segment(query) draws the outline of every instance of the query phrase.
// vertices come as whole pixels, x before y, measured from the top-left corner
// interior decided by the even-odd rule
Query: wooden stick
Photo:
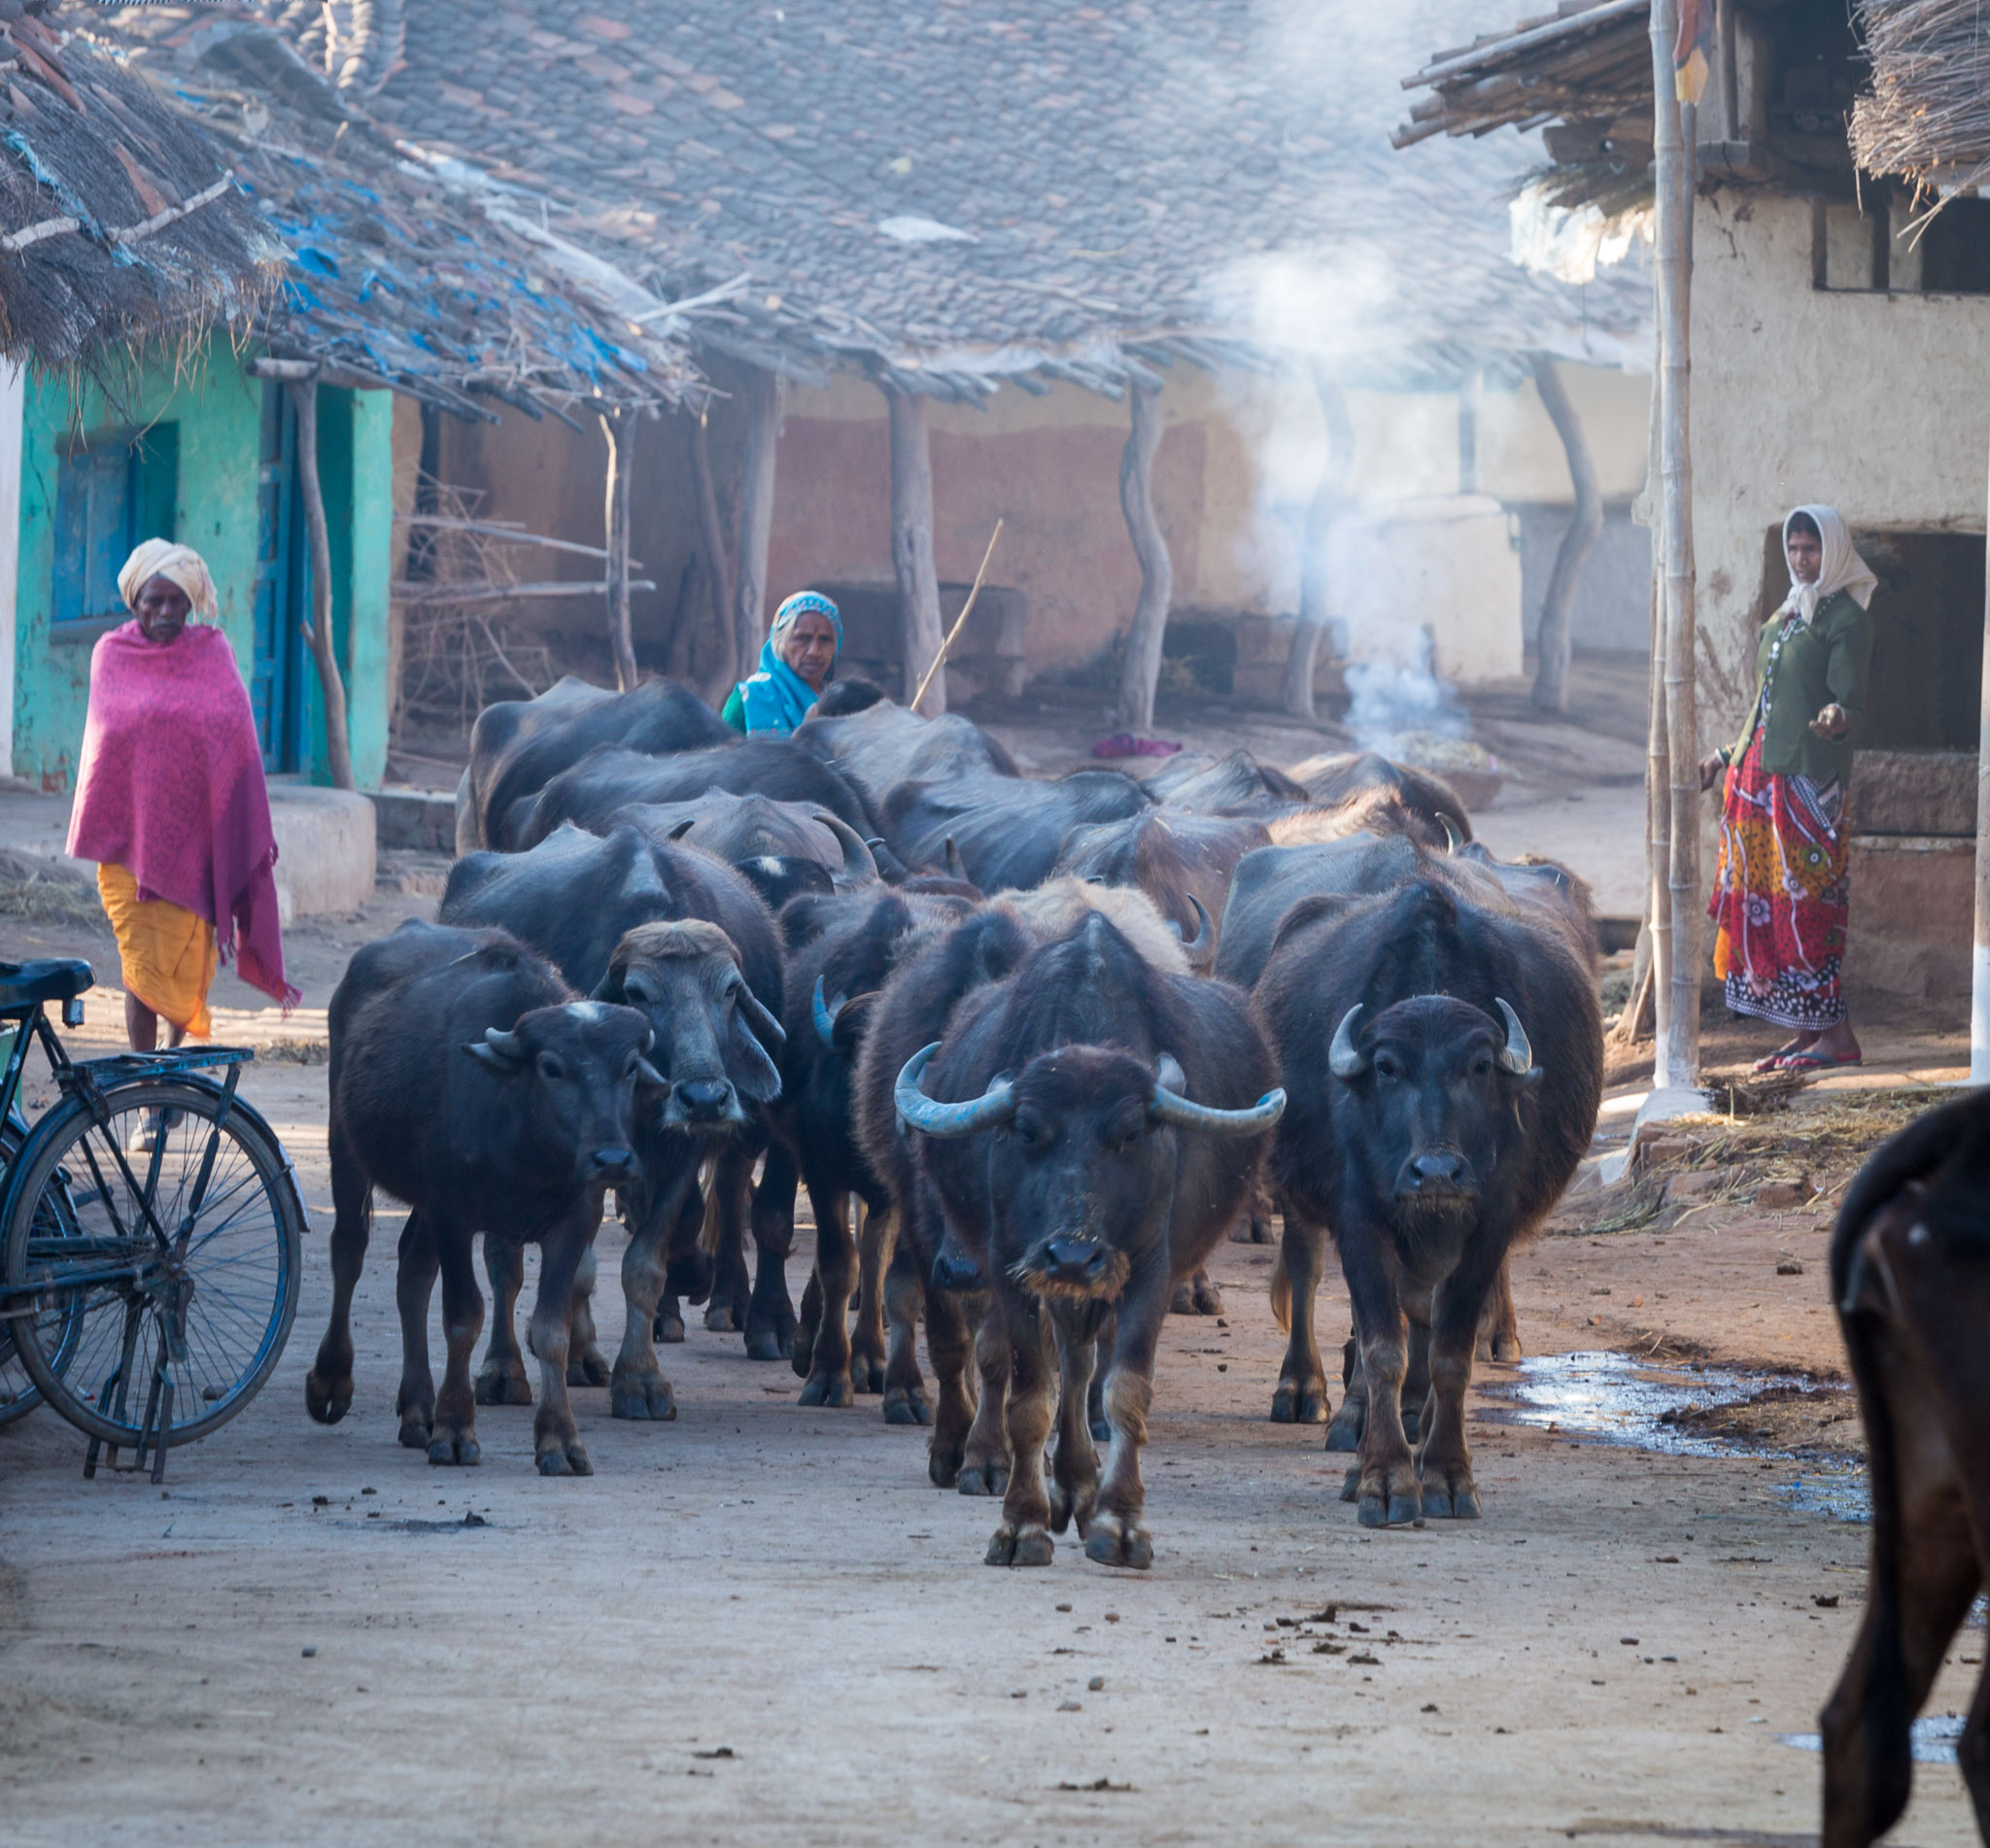
[[[916,711],[933,679],[945,660],[953,643],[960,635],[977,599],[1005,522],[999,517],[979,567],[959,616],[943,641],[935,658],[919,684],[911,703],[911,709]]]

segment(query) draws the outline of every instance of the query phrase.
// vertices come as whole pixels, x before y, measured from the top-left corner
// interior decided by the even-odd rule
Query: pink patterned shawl
[[[189,623],[170,644],[149,641],[134,619],[101,636],[93,650],[87,716],[67,850],[74,858],[122,865],[135,875],[142,899],[163,898],[214,924],[223,960],[236,953],[240,976],[290,1008],[301,998],[285,978],[273,864],[277,858],[260,750],[249,698],[226,634],[218,627]]]

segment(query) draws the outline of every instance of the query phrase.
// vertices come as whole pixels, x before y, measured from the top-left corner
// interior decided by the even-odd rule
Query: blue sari
[[[776,654],[772,635],[763,644],[759,659],[759,670],[738,685],[747,735],[789,736],[810,712],[819,695]]]

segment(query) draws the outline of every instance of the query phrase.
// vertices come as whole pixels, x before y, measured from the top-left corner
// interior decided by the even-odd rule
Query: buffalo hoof
[[[1451,1468],[1426,1467],[1421,1494],[1422,1513],[1426,1518],[1478,1519],[1481,1511],[1475,1485],[1468,1466]]]
[[[1397,1464],[1363,1467],[1356,1478],[1357,1522],[1365,1527],[1381,1527],[1413,1523],[1422,1517],[1422,1492],[1412,1466],[1406,1460]]]
[[[1329,1412],[1329,1398],[1327,1388],[1322,1381],[1305,1383],[1287,1378],[1281,1381],[1276,1390],[1270,1416],[1273,1422],[1316,1424],[1327,1421]]]
[[[1253,1216],[1249,1223],[1250,1243],[1266,1246],[1276,1243],[1270,1219]]]
[[[1153,1555],[1151,1536],[1139,1520],[1100,1510],[1092,1515],[1086,1526],[1084,1549],[1087,1557],[1102,1564],[1140,1570],[1150,1568]]]
[[[592,1463],[584,1447],[576,1437],[555,1448],[540,1451],[535,1457],[537,1471],[543,1477],[590,1476],[594,1473]]]
[[[591,1345],[578,1353],[569,1357],[566,1373],[566,1384],[570,1386],[603,1387],[610,1384],[611,1372],[608,1362],[598,1348]]]
[[[932,1402],[924,1392],[916,1389],[893,1387],[885,1392],[882,1406],[884,1420],[887,1424],[907,1426],[930,1426],[933,1416]]]
[[[757,1361],[777,1361],[791,1357],[792,1335],[785,1344],[779,1331],[771,1327],[759,1327],[747,1331],[744,1338],[745,1351],[748,1358]]]
[[[427,1406],[400,1407],[397,1415],[400,1420],[396,1441],[403,1447],[425,1452],[429,1449],[432,1433],[432,1407]]]
[[[810,1374],[799,1396],[799,1403],[805,1406],[820,1406],[838,1409],[847,1408],[853,1404],[854,1392],[851,1381],[847,1374],[834,1375],[824,1372]]]
[[[659,1344],[671,1345],[682,1344],[686,1338],[686,1324],[680,1315],[660,1313],[653,1318],[652,1331],[652,1340]]]
[[[627,1377],[611,1386],[610,1415],[616,1419],[666,1421],[675,1420],[677,1414],[672,1387],[659,1375],[642,1378]]]
[[[853,1352],[850,1371],[854,1390],[860,1394],[875,1395],[883,1393],[886,1388],[886,1366],[883,1358]]]
[[[797,1377],[806,1380],[809,1377],[812,1369],[813,1332],[804,1331],[808,1338],[797,1340],[788,1355],[791,1366]]]
[[[1076,1520],[1081,1534],[1086,1532],[1095,1507],[1098,1485],[1095,1477],[1082,1483],[1076,1491],[1053,1480],[1048,1485],[1046,1490],[1051,1509],[1050,1527],[1054,1533],[1063,1535]]]
[[[740,1332],[742,1325],[738,1314],[730,1302],[713,1302],[707,1306],[704,1318],[704,1327],[711,1332]]]
[[[445,1433],[432,1436],[427,1444],[428,1460],[433,1466],[477,1466],[481,1460],[480,1448],[473,1434],[463,1433],[453,1436]]]
[[[1189,1315],[1198,1313],[1195,1303],[1193,1291],[1189,1281],[1184,1279],[1175,1285],[1170,1301],[1168,1313],[1174,1315]]]
[[[943,1445],[936,1440],[929,1450],[929,1478],[935,1487],[944,1489],[956,1487],[960,1475],[963,1452],[956,1444]]]
[[[1324,1447],[1328,1452],[1351,1453],[1358,1450],[1365,1420],[1364,1407],[1360,1401],[1345,1400],[1329,1425]]]
[[[959,1470],[955,1485],[961,1494],[999,1497],[1006,1493],[1010,1473],[1007,1461],[983,1460],[968,1463]]]
[[[1524,1355],[1524,1349],[1517,1334],[1503,1331],[1495,1335],[1491,1345],[1491,1358],[1496,1365],[1515,1365]]]
[[[331,1424],[340,1421],[349,1411],[354,1391],[354,1384],[349,1374],[339,1381],[326,1382],[315,1368],[306,1376],[305,1396],[309,1416],[319,1423]]]
[[[1108,1445],[1113,1441],[1114,1433],[1110,1420],[1102,1418],[1089,1423],[1089,1432],[1095,1444]]]
[[[1208,1279],[1199,1277],[1193,1283],[1193,1305],[1195,1313],[1208,1317],[1220,1317],[1225,1310],[1220,1288]]]
[[[522,1359],[514,1358],[505,1362],[488,1361],[474,1383],[474,1400],[481,1405],[530,1405],[533,1402],[531,1386]]]
[[[1049,1565],[1054,1556],[1054,1544],[1048,1531],[1041,1524],[1030,1523],[1017,1525],[1005,1520],[991,1539],[983,1560],[988,1565],[1006,1567],[1041,1567]]]

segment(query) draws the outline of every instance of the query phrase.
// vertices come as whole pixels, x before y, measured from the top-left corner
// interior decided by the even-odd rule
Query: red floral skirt
[[[1836,781],[1823,787],[1801,775],[1767,773],[1762,767],[1762,732],[1758,727],[1740,762],[1728,772],[1722,820],[1720,861],[1708,913],[1716,923],[1715,966],[1730,1009],[1798,1031],[1823,1031],[1847,1017],[1839,982],[1849,913],[1846,842],[1843,831],[1843,792]]]

